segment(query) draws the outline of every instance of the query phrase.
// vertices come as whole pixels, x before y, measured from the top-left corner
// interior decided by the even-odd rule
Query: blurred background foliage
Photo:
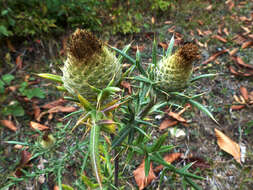
[[[168,11],[171,6],[173,1],[161,0],[149,0],[145,1],[141,0],[42,0],[0,0],[0,38],[15,36],[22,37],[33,36],[40,36],[49,34],[53,34],[77,27],[88,28],[92,31],[100,31],[106,29],[106,27],[110,28],[110,32],[115,33],[130,33],[139,32],[143,26],[143,21],[151,16],[156,16],[166,11]]]

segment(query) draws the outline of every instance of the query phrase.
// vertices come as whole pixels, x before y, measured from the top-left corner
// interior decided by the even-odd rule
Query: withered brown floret
[[[195,44],[191,43],[187,43],[178,50],[177,53],[183,57],[188,64],[189,62],[189,64],[198,59],[199,57],[198,47]]]
[[[79,29],[77,29],[70,37],[68,44],[68,52],[77,59],[81,60],[90,58],[94,53],[99,53],[101,52],[102,42],[98,39],[91,33],[85,30]]]

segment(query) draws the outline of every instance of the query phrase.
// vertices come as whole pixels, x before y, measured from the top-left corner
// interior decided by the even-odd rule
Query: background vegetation
[[[0,38],[11,36],[21,36],[25,37],[30,36],[40,36],[48,34],[57,33],[61,32],[67,29],[78,27],[88,28],[93,31],[100,31],[104,30],[104,27],[110,27],[112,33],[120,32],[125,34],[126,33],[139,32],[142,26],[141,24],[146,17],[146,13],[149,12],[155,15],[159,14],[168,9],[172,2],[163,0],[148,1],[134,0],[129,1],[119,0],[121,1],[113,0],[98,1],[92,0],[47,0],[43,1],[37,0],[19,0],[15,1],[9,0],[1,0],[1,6],[0,10],[1,14],[0,25]]]

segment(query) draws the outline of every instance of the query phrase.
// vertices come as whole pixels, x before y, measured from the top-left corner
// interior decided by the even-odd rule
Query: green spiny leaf
[[[43,78],[49,79],[60,83],[63,83],[62,78],[61,76],[47,73],[42,73],[40,74],[36,74],[39,76]]]
[[[98,125],[94,125],[91,127],[90,136],[90,155],[91,163],[93,170],[94,173],[97,181],[99,185],[101,190],[103,189],[102,186],[102,178],[100,165],[99,154],[99,140],[100,126]]]
[[[189,99],[189,101],[192,105],[196,107],[202,111],[212,119],[215,123],[219,125],[218,121],[217,121],[209,110],[203,105],[196,101],[195,100]]]
[[[174,33],[171,39],[166,53],[166,57],[167,57],[171,56],[174,44]]]

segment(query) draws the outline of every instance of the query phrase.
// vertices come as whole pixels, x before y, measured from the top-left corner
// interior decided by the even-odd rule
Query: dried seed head
[[[192,43],[188,43],[186,44],[179,49],[176,53],[178,55],[182,57],[185,61],[181,63],[183,63],[190,64],[197,59],[198,59],[199,56],[198,47]]]
[[[102,46],[102,42],[96,38],[93,34],[85,30],[77,29],[70,37],[68,45],[68,51],[70,54],[72,56],[79,60],[88,59],[95,53],[100,53],[101,51]]]

